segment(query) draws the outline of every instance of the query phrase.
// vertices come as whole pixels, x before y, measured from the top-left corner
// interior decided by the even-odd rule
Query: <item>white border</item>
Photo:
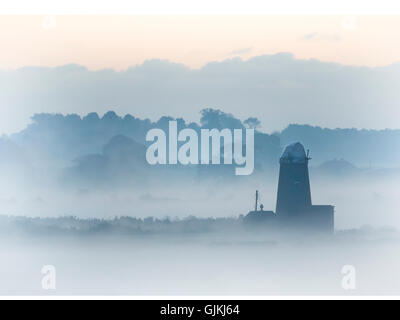
[[[0,14],[103,14],[107,15],[114,14],[358,14],[400,14],[400,2],[397,0],[382,0],[378,1],[374,0],[332,0],[328,1],[314,0],[220,0],[145,0],[115,0],[111,1],[107,0],[34,0],[1,0],[0,7]]]

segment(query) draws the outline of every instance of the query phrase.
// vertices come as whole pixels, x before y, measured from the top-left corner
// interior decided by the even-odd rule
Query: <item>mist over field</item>
[[[289,125],[284,131],[267,134],[261,130],[257,115],[243,120],[217,109],[203,109],[199,124],[177,119],[179,129],[191,128],[198,132],[203,128],[255,128],[255,170],[251,176],[235,176],[232,165],[208,166],[149,166],[144,154],[148,145],[144,138],[150,128],[162,128],[166,131],[172,117],[166,116],[155,122],[130,115],[122,117],[111,111],[101,117],[94,112],[87,115],[36,114],[26,130],[0,138],[0,237],[1,277],[0,295],[83,294],[177,295],[362,294],[400,294],[400,280],[397,274],[399,259],[400,222],[398,212],[398,196],[400,172],[400,130],[325,129],[309,125]],[[292,231],[278,232],[261,228],[249,228],[242,219],[254,206],[255,189],[260,191],[260,201],[266,210],[275,210],[280,157],[285,146],[298,140],[311,152],[310,175],[313,204],[335,205],[335,235],[306,235]],[[42,265],[53,265],[57,271],[57,289],[49,292],[41,288]],[[342,285],[342,268],[348,264],[357,269],[357,289],[345,291]]]
[[[185,226],[185,232],[138,234],[121,233],[121,228],[110,234],[107,228],[101,228],[92,233],[72,231],[62,232],[49,228],[40,229],[40,234],[22,232],[20,226],[12,236],[1,236],[0,255],[2,261],[0,294],[7,295],[171,295],[399,295],[400,279],[398,275],[400,240],[398,232],[388,229],[364,229],[338,233],[333,236],[286,235],[239,229],[227,230],[223,228],[218,232],[195,231]],[[54,266],[56,273],[56,290],[43,290],[41,271],[44,265]],[[346,291],[343,282],[345,265],[356,269],[356,287]]]

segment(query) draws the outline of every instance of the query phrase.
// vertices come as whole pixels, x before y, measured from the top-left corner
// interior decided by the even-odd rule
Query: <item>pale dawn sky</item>
[[[206,15],[190,16],[185,15],[173,16],[160,15],[148,16],[140,15],[130,16],[0,16],[0,38],[2,49],[0,56],[0,69],[13,69],[25,66],[57,66],[73,63],[85,66],[91,70],[107,68],[122,70],[153,58],[164,59],[184,64],[192,68],[198,68],[211,61],[218,61],[237,56],[247,59],[253,56],[283,52],[289,52],[299,59],[315,58],[322,61],[339,63],[349,65],[384,66],[400,60],[400,38],[396,35],[400,27],[400,16],[343,16],[315,15],[305,16],[293,15],[281,16],[273,15],[231,16]]]

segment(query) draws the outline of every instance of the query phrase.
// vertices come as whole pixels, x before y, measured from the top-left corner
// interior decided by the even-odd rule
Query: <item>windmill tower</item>
[[[280,168],[277,199],[276,212],[279,215],[283,217],[294,217],[310,209],[312,205],[309,175],[308,167],[309,155],[305,153],[304,146],[300,143],[295,143],[286,147],[286,148],[280,159]]]

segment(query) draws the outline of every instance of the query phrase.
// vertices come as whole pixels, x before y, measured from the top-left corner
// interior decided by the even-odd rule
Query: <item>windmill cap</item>
[[[280,159],[280,162],[289,163],[306,163],[308,160],[304,147],[301,143],[297,142],[289,145],[286,147]]]

